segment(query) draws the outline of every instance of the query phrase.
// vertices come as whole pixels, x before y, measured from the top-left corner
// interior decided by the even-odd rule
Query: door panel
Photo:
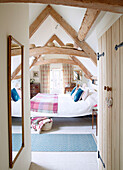
[[[99,148],[98,148],[100,152],[100,155],[103,156],[103,142],[102,144],[103,140],[102,141],[103,137],[103,77],[102,79],[103,75],[103,64],[102,57],[98,63],[99,71],[99,111],[98,120],[99,128],[98,132],[99,130],[98,136],[99,134]],[[99,52],[102,53],[102,37],[98,40],[98,44]],[[99,161],[99,164],[100,170],[104,169],[103,168],[101,161]]]
[[[112,148],[112,170],[116,170],[115,167],[117,167],[117,170],[119,170],[119,114],[120,108],[119,110],[120,96],[120,87],[119,89],[120,81],[120,71],[119,54],[119,50],[116,51],[114,47],[115,47],[115,45],[120,43],[119,38],[119,20],[113,24],[112,29],[112,95],[113,99],[112,116]]]
[[[112,87],[112,75],[111,77],[112,73],[112,49],[111,51],[112,47],[112,43],[111,45],[112,41],[111,42],[112,38],[111,40],[112,32],[112,28],[110,28],[106,33],[106,38],[107,36],[106,42],[107,40],[107,44],[106,47],[107,45],[106,56],[107,56],[106,59],[106,68],[108,68],[106,75],[107,73],[107,85],[110,87]],[[111,132],[112,126],[112,113],[111,115],[112,111],[112,107],[108,108],[107,109],[107,168],[108,170],[112,170],[111,163],[111,156],[112,140],[112,130]],[[107,93],[107,96],[108,98],[112,97],[112,92],[108,92],[110,93]]]
[[[120,170],[122,170],[123,168],[123,48],[122,46],[119,50],[120,56],[120,77],[121,77],[120,81],[121,79],[120,84],[120,93],[121,91],[120,100]],[[123,42],[123,16],[121,17],[120,18],[120,42]]]
[[[106,166],[106,168],[104,169],[110,170],[122,170],[123,168],[123,151],[122,147],[123,139],[123,130],[122,132],[123,126],[123,79],[123,47],[119,48],[116,52],[115,48],[115,44],[119,45],[123,40],[123,16],[121,16],[103,36],[98,40],[99,52],[100,53],[104,52],[105,56],[100,58],[99,63],[98,61],[99,69],[99,148],[101,156]],[[113,99],[113,104],[112,108],[107,106],[106,98],[110,99],[108,98],[112,97]],[[103,86],[107,86],[112,87],[112,91],[105,91]],[[99,163],[99,169],[102,170],[105,168],[103,168],[101,163]]]
[[[108,119],[107,114],[107,104],[106,102],[107,92],[108,94],[107,90],[104,90],[104,86],[105,86],[109,85],[107,83],[107,74],[108,68],[106,67],[107,57],[106,44],[107,46],[106,37],[106,32],[102,37],[102,53],[103,51],[105,55],[103,56],[105,57],[101,57],[102,59],[103,75],[103,82],[102,86],[103,94],[102,99],[103,97],[102,101],[103,99],[103,114],[102,112],[103,116],[103,153],[102,157],[105,164],[107,165],[107,123]]]

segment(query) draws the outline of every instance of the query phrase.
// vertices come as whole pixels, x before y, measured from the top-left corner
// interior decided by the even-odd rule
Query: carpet
[[[32,142],[31,150],[35,152],[96,152],[97,150],[97,146],[95,141],[92,135],[93,134],[32,134],[31,137],[31,144]]]
[[[22,134],[18,134],[14,133],[13,135],[12,133],[12,151],[19,151],[22,145]]]
[[[32,134],[31,137],[31,148],[32,152],[96,152],[97,150],[97,146],[92,134]],[[20,143],[20,135],[18,134],[13,134],[14,136],[14,140],[16,136],[16,143],[14,143],[14,151],[16,151],[20,148],[18,144]]]

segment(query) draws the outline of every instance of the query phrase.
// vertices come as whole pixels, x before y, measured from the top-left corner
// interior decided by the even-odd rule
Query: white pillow
[[[88,102],[90,106],[93,106],[97,104],[98,102],[98,93],[96,92],[94,93],[93,93],[87,97],[86,102]]]

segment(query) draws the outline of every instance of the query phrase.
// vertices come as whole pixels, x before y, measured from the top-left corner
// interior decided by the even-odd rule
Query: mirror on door
[[[82,71],[80,70],[74,70],[73,73],[73,81],[83,80],[82,79]]]
[[[22,44],[21,44],[11,36],[9,36],[8,39],[8,98],[9,124],[9,164],[11,169],[24,146],[24,119],[23,100],[23,48],[24,48]]]

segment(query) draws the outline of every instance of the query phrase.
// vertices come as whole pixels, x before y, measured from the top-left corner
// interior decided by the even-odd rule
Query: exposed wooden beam
[[[57,47],[51,47],[43,46],[45,47],[40,47],[34,48],[29,50],[29,56],[41,55],[46,54],[61,54],[68,55],[72,55],[76,56],[89,58],[86,53],[81,50],[76,49],[72,48]]]
[[[94,63],[96,66],[97,64],[97,59],[96,54],[90,46],[84,41],[80,42],[78,39],[78,35],[76,31],[60,16],[49,4],[45,9],[46,9],[46,14],[44,12],[42,15],[42,11],[39,16],[40,16],[39,19],[43,14],[43,18],[46,18],[48,15],[48,14],[52,16],[56,22],[58,22],[62,27],[78,46],[84,50],[85,52],[91,59]],[[40,20],[36,19],[34,22],[35,22],[35,21],[39,23],[36,25],[41,25],[42,21],[42,19],[40,24]],[[33,30],[35,30],[39,29],[35,26],[35,29]],[[32,33],[31,31],[30,33],[32,36],[34,32]],[[46,17],[44,16],[46,15]]]
[[[29,68],[30,69],[36,64],[41,57],[41,56],[37,57],[36,57],[33,61]]]
[[[17,75],[14,79],[14,80],[22,78],[21,77],[21,75]]]
[[[78,64],[78,65],[82,70],[85,74],[88,79],[92,80],[92,76],[93,76],[87,69],[76,57],[72,56],[71,57],[76,64]]]
[[[54,34],[47,42],[45,45],[46,46],[49,44],[47,43],[53,42],[55,40],[60,46],[64,46],[64,43]]]
[[[92,48],[84,41],[80,42],[78,39],[78,35],[76,31],[71,27],[72,26],[68,24],[55,10],[50,6],[50,14],[54,19],[57,23],[58,22],[67,33],[79,47],[83,49],[85,52],[91,59],[94,63],[96,66],[97,64],[97,58],[96,54]]]
[[[84,67],[84,65],[78,59],[76,60],[76,58],[74,57],[72,58],[70,55],[71,58],[72,58],[73,61],[73,58],[75,58],[76,61],[78,61],[78,63],[76,62],[77,66],[79,62],[80,67],[85,74],[85,75],[89,73],[89,75],[87,75],[87,78],[91,79],[91,77],[90,77],[91,73],[88,71],[88,69]],[[52,37],[48,40],[48,42],[52,42],[53,39],[52,39]],[[61,40],[59,39],[61,41]],[[47,43],[46,43],[47,44]],[[83,69],[84,69],[84,70]],[[86,71],[87,70],[87,71]],[[94,79],[94,78],[93,79]]]
[[[50,47],[45,46],[41,47],[37,47],[29,49],[29,56],[36,56],[46,54],[57,54],[72,55],[82,57],[89,58],[89,57],[83,50],[79,50],[74,48],[64,47]],[[15,50],[12,50],[11,55],[13,56],[20,55],[20,51],[17,50],[17,49],[13,49]]]
[[[77,63],[72,60],[68,59],[58,58],[60,59],[50,59],[42,61],[38,61],[35,65],[35,66],[38,65],[42,65],[54,63],[63,63],[75,65],[79,65]]]
[[[13,73],[14,77],[13,75],[13,80],[18,79],[22,78],[21,77],[21,75],[16,75],[20,72],[16,71],[18,70],[18,67],[15,71],[15,73]],[[41,56],[37,57],[36,56],[32,63],[29,69],[30,69],[37,63],[40,58],[41,61]]]
[[[16,49],[11,49],[11,56],[14,56],[21,55],[21,49],[18,49],[14,48]]]
[[[45,20],[49,15],[50,10],[50,6],[48,5],[39,15],[34,22],[30,25],[29,30],[29,38],[33,37],[32,36],[37,30],[40,26]]]
[[[99,10],[91,9],[87,9],[85,14],[80,28],[78,34],[78,39],[81,41],[83,41],[85,38],[87,34],[91,28],[94,22],[98,16],[100,12]]]
[[[119,13],[123,13],[123,1],[121,0],[92,0],[94,1],[90,0],[75,0],[77,1],[73,0],[0,0],[0,3],[12,3],[10,2],[19,3],[35,3],[52,4],[63,5],[70,6],[86,8],[98,9],[103,11],[107,11]]]
[[[20,71],[22,66],[21,67],[21,63],[15,70],[12,74],[11,79],[12,81]]]

